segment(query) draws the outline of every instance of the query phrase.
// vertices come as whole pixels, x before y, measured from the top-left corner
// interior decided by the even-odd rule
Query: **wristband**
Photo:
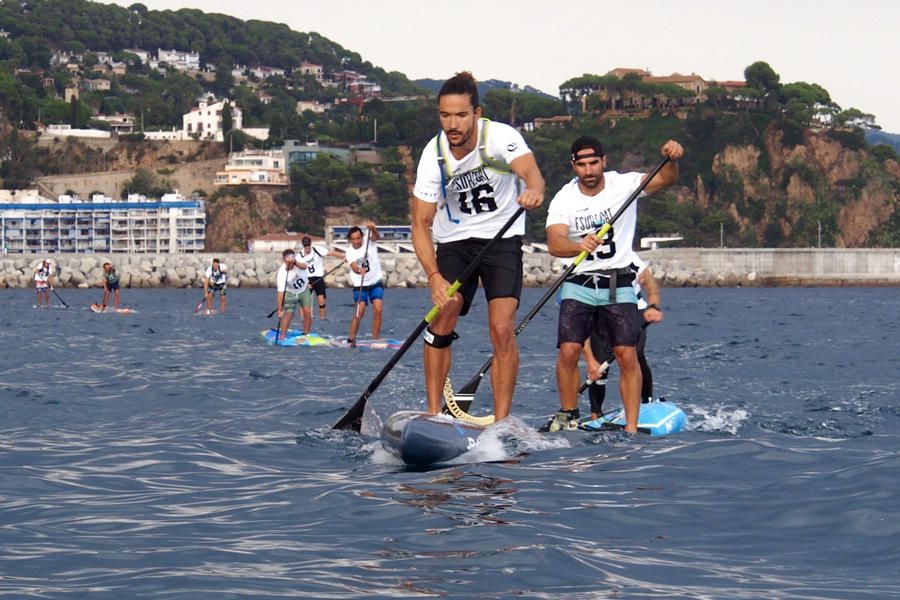
[[[439,270],[435,270],[427,276],[427,279],[430,283],[430,281],[434,276],[439,274]]]
[[[654,309],[660,312],[662,312],[662,310],[660,306],[655,303],[652,303],[647,306],[645,310],[650,309]]]

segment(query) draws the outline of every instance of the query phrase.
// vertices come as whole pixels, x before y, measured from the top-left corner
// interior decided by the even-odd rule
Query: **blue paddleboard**
[[[643,433],[647,433],[653,436],[659,436],[682,431],[687,426],[687,418],[684,412],[673,403],[662,401],[641,404],[638,422],[638,430]],[[625,413],[624,408],[604,414],[596,419],[585,418],[580,420],[578,428],[587,431],[597,431],[613,429],[622,429],[625,425]]]
[[[323,346],[332,346],[334,339],[330,336],[323,336],[316,333],[311,333],[304,335],[301,331],[288,329],[286,336],[277,338],[277,345],[282,346],[300,346],[304,347]],[[276,345],[276,336],[278,336],[278,331],[274,329],[269,329],[260,332],[260,337],[263,342],[270,345]]]

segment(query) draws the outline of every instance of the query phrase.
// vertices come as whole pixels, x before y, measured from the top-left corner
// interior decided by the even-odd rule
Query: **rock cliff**
[[[769,125],[764,135],[764,146],[728,146],[715,155],[711,169],[716,190],[710,191],[699,180],[689,199],[705,210],[708,204],[719,205],[739,225],[742,239],[772,240],[779,237],[788,245],[807,246],[816,239],[810,236],[820,225],[832,229],[830,242],[836,247],[862,247],[871,245],[873,234],[888,223],[897,209],[900,184],[900,164],[890,158],[878,164],[866,147],[854,149],[829,136],[826,132],[804,130],[801,142],[795,145],[785,144],[782,130]]]

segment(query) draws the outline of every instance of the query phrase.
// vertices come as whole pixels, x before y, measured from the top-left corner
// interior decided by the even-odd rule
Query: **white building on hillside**
[[[212,103],[205,101],[200,101],[198,106],[183,116],[183,139],[189,139],[194,138],[219,141],[224,141],[223,122],[223,112],[226,101],[231,108],[232,120],[232,129],[242,130],[242,112],[235,102],[226,99],[221,101]]]
[[[314,77],[319,82],[323,81],[324,75],[323,66],[319,64],[308,62],[303,62],[296,70],[300,72],[301,75]]]
[[[285,70],[280,68],[262,65],[257,65],[249,68],[248,70],[250,74],[261,80],[264,80],[269,77],[276,76],[283,76],[287,73]]]
[[[197,52],[173,50],[166,50],[158,48],[157,61],[164,62],[177,70],[184,71],[188,71],[199,70],[200,66],[200,56]]]
[[[280,149],[267,151],[259,150],[250,150],[231,154],[225,167],[225,171],[217,172],[214,181],[215,185],[235,186],[245,184],[253,185],[290,186],[290,179],[286,173],[284,153]]]
[[[139,58],[141,62],[145,64],[149,62],[150,56],[149,52],[145,50],[136,48],[125,48],[124,51],[135,55]]]

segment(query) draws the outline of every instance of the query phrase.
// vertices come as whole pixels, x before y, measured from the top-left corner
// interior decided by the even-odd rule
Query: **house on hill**
[[[694,73],[687,75],[673,73],[672,75],[666,76],[649,76],[642,79],[645,83],[660,84],[670,84],[675,85],[695,94],[695,96],[700,96],[709,88],[709,84],[701,77]]]
[[[157,56],[157,62],[163,62],[179,71],[195,71],[200,69],[200,57],[199,53],[190,51],[170,50],[165,50],[158,47]]]
[[[323,66],[319,64],[308,62],[304,62],[294,71],[299,71],[300,74],[304,76],[313,76],[318,82],[322,82],[324,78]]]

